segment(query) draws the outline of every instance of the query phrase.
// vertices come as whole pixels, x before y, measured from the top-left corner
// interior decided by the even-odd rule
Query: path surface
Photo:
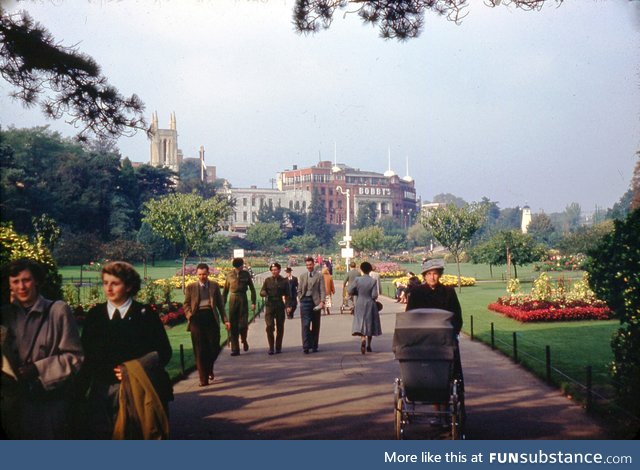
[[[173,439],[394,439],[393,384],[400,371],[391,348],[396,313],[405,306],[383,296],[382,327],[384,334],[373,341],[373,353],[360,354],[358,340],[350,336],[352,315],[339,315],[339,304],[333,307],[334,315],[322,315],[319,352],[306,355],[302,353],[299,311],[293,320],[286,320],[283,354],[268,356],[264,316],[250,325],[248,340],[251,349],[237,357],[230,357],[228,349],[223,350],[215,365],[215,382],[207,387],[199,387],[196,372],[174,386],[175,400],[171,405],[171,431]],[[607,439],[605,431],[578,406],[506,358],[488,347],[463,337],[460,343],[465,380],[467,415],[467,439]],[[408,438],[425,438],[408,425]],[[341,282],[337,282],[335,301],[341,298]]]

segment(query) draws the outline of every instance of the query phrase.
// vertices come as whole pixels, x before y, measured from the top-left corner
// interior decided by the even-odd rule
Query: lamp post
[[[345,236],[344,238],[346,254],[345,258],[346,266],[345,272],[349,272],[349,264],[351,252],[350,241],[351,243],[350,228],[350,189],[343,190],[341,186],[337,186],[335,190],[341,194],[346,196],[346,215]]]

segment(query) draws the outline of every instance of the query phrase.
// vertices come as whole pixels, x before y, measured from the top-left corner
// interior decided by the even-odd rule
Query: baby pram
[[[355,305],[353,296],[348,293],[348,289],[343,289],[342,303],[340,307],[340,313],[342,314],[346,313],[353,314],[354,309]]]
[[[438,309],[415,309],[397,314],[393,343],[395,358],[399,361],[401,378],[396,378],[394,394],[395,418],[395,435],[397,439],[405,439],[405,427],[410,423],[427,423],[438,426],[440,433],[448,429],[452,439],[464,439],[464,391],[457,339],[451,321],[454,313]],[[436,409],[435,404],[441,405]]]

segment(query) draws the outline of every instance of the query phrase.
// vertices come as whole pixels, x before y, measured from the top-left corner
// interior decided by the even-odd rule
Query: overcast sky
[[[578,202],[585,213],[612,206],[628,188],[640,143],[640,1],[619,0],[566,0],[559,9],[552,2],[539,12],[523,12],[502,6],[493,10],[474,0],[461,26],[429,13],[421,37],[403,43],[379,38],[377,30],[362,24],[356,15],[337,14],[331,28],[311,36],[297,35],[291,23],[293,0],[75,0],[42,0],[38,1],[1,1],[11,12],[23,8],[50,30],[57,40],[91,55],[102,67],[104,75],[125,95],[138,94],[145,103],[147,120],[157,110],[161,127],[168,127],[171,111],[176,113],[180,147],[186,157],[197,157],[200,144],[205,147],[207,165],[216,165],[218,177],[227,178],[234,187],[271,187],[270,179],[283,169],[334,159],[357,168],[385,172],[390,148],[392,169],[404,177],[407,157],[418,195],[426,202],[439,193],[452,193],[470,202],[486,196],[503,208],[529,204],[533,211],[559,212],[572,202]],[[38,111],[28,110],[8,98],[8,85],[0,79],[0,124],[27,127],[47,124],[67,137],[77,132],[63,122],[48,121]],[[118,141],[122,154],[134,161],[149,162],[149,144],[144,133]]]

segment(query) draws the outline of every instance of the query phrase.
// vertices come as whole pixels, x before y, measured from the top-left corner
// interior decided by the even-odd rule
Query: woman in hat
[[[441,259],[432,259],[425,262],[423,265],[422,275],[424,279],[424,283],[411,289],[411,293],[408,297],[406,311],[421,308],[436,308],[454,312],[453,324],[456,335],[460,332],[463,323],[461,307],[454,288],[449,286],[444,286],[440,281],[444,271],[444,261]]]

